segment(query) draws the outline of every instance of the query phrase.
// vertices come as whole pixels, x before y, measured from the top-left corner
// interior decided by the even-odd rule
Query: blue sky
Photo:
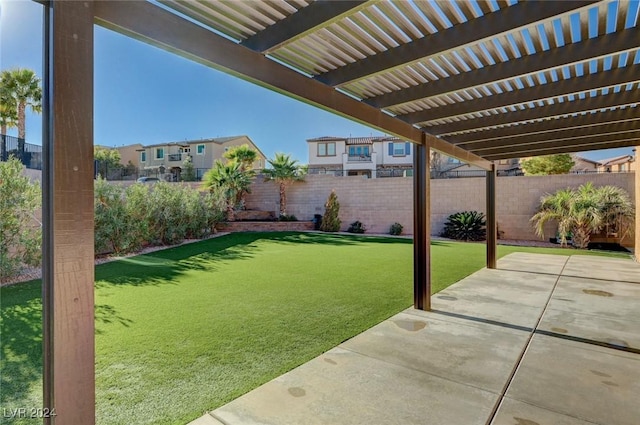
[[[247,134],[269,158],[276,152],[288,152],[305,164],[308,160],[306,139],[327,135],[346,136],[364,136],[381,134],[378,131],[185,59],[96,26],[95,31],[95,79],[94,144],[118,146],[136,143],[146,144]],[[42,75],[42,6],[30,0],[0,0],[0,68],[27,67]],[[41,117],[30,113],[27,117],[27,142],[41,144]],[[630,148],[586,153],[590,159],[600,159],[632,152]]]

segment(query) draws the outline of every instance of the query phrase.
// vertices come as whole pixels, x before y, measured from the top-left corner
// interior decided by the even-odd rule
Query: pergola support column
[[[431,268],[430,245],[430,148],[426,135],[423,134],[423,145],[414,145],[414,239],[413,243],[414,253],[414,308],[421,310],[431,310]]]
[[[94,322],[94,236],[93,195],[93,58],[94,2],[86,1],[52,1],[45,6],[45,37],[43,120],[44,169],[43,176],[43,379],[44,407],[55,411],[55,417],[45,418],[45,424],[92,425],[95,421]]]
[[[492,269],[497,268],[497,231],[496,208],[496,180],[497,176],[495,164],[492,165],[492,170],[486,172],[486,252],[487,268]]]
[[[633,251],[636,258],[636,261],[640,263],[640,163],[638,160],[640,153],[640,146],[637,146],[636,149],[636,188],[636,199],[635,203],[636,207],[636,242],[635,247]]]

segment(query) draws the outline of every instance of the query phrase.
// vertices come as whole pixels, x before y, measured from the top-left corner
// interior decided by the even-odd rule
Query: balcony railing
[[[170,162],[181,161],[182,159],[182,154],[178,153],[179,154],[169,154],[168,157],[168,161]]]
[[[16,137],[0,134],[0,161],[6,161],[13,156],[22,162],[26,168],[42,170],[42,146],[26,143],[24,139],[20,139]]]
[[[349,155],[347,159],[350,162],[371,162],[373,158],[369,155]]]

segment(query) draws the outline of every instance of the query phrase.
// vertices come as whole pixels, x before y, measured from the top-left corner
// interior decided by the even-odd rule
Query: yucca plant
[[[483,213],[476,211],[465,211],[461,212],[455,213],[448,217],[442,236],[452,239],[468,241],[480,241],[486,239],[486,221],[485,216]]]

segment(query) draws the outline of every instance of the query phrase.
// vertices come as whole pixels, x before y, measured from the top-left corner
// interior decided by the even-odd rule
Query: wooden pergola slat
[[[475,119],[462,120],[433,126],[424,127],[425,132],[436,135],[486,128],[565,115],[573,114],[637,104],[640,103],[640,90],[635,89],[613,94],[596,96],[581,100],[570,102],[557,103],[543,107],[528,108],[503,114],[497,114]]]
[[[616,134],[596,135],[588,137],[564,140],[560,142],[543,142],[536,144],[515,146],[502,149],[499,148],[486,151],[484,157],[493,161],[501,159],[533,156],[544,155],[556,153],[562,153],[620,147],[632,146],[640,142],[640,130],[635,130]]]
[[[524,88],[462,102],[402,115],[398,117],[412,124],[452,117],[499,108],[539,101],[561,96],[566,96],[583,92],[633,83],[640,81],[640,64],[596,73],[551,83]]]
[[[552,133],[571,129],[592,127],[640,119],[640,111],[636,108],[628,108],[621,110],[611,110],[603,112],[588,113],[573,117],[552,118],[543,121],[498,128],[476,132],[453,135],[445,137],[447,141],[458,146],[471,149],[477,143],[485,141],[492,141],[497,142],[506,139],[523,138],[533,134],[546,133]]]
[[[506,148],[525,148],[530,145],[534,145],[542,142],[560,145],[566,140],[577,139],[581,137],[614,135],[613,134],[640,129],[640,115],[633,120],[614,123],[604,123],[599,125],[568,128],[565,129],[559,128],[552,132],[538,133],[524,133],[519,136],[506,137],[499,140],[493,140],[461,144],[460,147],[473,152],[479,155],[484,155],[493,150],[503,150]]]
[[[443,30],[397,47],[326,73],[316,76],[317,80],[332,86],[338,86],[417,61],[428,56],[436,55],[479,40],[492,37],[519,27],[526,26],[545,19],[590,5],[597,1],[585,0],[565,2],[545,2],[544,7],[536,2],[522,2],[472,20],[466,23]]]
[[[319,27],[324,27],[341,19],[345,16],[354,13],[374,2],[366,0],[343,0],[339,1],[325,0],[317,0],[315,2],[282,20],[266,28],[262,31],[244,40],[241,44],[250,49],[261,52],[267,53],[305,36]]]
[[[499,63],[426,83],[366,99],[365,102],[375,107],[382,108],[455,92],[517,77],[582,62],[591,59],[628,51],[638,47],[638,29],[632,28],[621,32],[605,35],[578,43],[571,44],[532,55],[526,55],[519,59]]]

